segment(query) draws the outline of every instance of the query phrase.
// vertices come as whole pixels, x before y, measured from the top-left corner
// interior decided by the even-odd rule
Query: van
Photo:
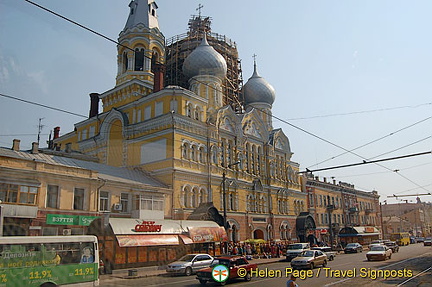
[[[287,246],[286,257],[287,261],[291,261],[292,259],[296,257],[301,253],[306,250],[310,250],[310,244],[308,243],[294,243],[296,244],[291,244]]]

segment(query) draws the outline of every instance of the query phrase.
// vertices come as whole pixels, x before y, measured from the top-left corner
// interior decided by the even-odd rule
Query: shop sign
[[[96,216],[83,216],[73,215],[51,214],[47,214],[46,220],[46,224],[59,225],[74,225],[85,226],[89,226],[90,224],[94,219],[99,218]]]
[[[162,225],[154,224],[156,222],[152,221],[142,221],[142,223],[141,224],[137,224],[134,229],[135,232],[160,232],[162,227]]]
[[[373,233],[374,232],[374,228],[372,227],[365,227],[364,232],[367,233]]]
[[[327,229],[321,229],[321,234],[327,234]]]

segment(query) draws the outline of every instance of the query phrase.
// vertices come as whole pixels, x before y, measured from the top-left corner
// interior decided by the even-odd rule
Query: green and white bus
[[[30,287],[35,286],[48,287],[52,287],[60,285],[75,286],[99,286],[98,270],[99,268],[98,242],[95,236],[76,235],[78,236],[31,236],[9,237],[0,237],[0,287],[14,287],[23,286]]]

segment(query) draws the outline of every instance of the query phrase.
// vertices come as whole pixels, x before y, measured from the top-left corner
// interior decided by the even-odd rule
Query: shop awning
[[[346,227],[341,229],[338,236],[341,237],[346,237],[365,236],[373,236],[380,235],[380,233],[378,229],[374,227],[370,226],[357,226],[355,227]]]
[[[214,226],[216,227],[188,227],[190,237],[194,243],[211,242],[218,242],[227,241],[227,238],[226,233],[224,228],[219,226]]]
[[[179,245],[179,240],[178,235],[117,235],[116,237],[120,247],[143,246],[149,246],[170,245]]]

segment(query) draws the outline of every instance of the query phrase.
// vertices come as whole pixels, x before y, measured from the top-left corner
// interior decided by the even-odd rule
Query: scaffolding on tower
[[[211,32],[211,18],[199,15],[192,15],[188,23],[189,29],[187,33],[174,36],[166,40],[166,62],[166,68],[165,81],[167,85],[175,85],[188,89],[188,83],[186,77],[183,75],[182,68],[184,61],[189,54],[200,44],[205,32],[208,43],[225,58],[227,65],[227,74],[225,79],[222,84],[222,88],[224,105],[231,105],[236,112],[243,112],[244,100],[241,91],[243,83],[241,64],[238,54],[236,43],[225,36]]]

